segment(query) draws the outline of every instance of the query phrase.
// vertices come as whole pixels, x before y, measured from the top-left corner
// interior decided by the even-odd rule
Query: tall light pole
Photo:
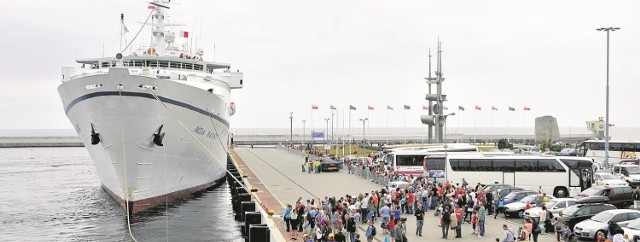
[[[325,141],[328,145],[329,133],[329,129],[328,122],[330,119],[331,118],[326,118],[324,119],[326,123],[326,130]]]
[[[609,155],[609,33],[613,31],[620,30],[620,27],[609,27],[607,28],[599,28],[595,30],[600,31],[606,31],[607,35],[607,54],[606,61],[607,59],[606,66],[606,108],[605,129],[605,157],[604,164],[605,168],[609,168],[609,161],[608,163]]]
[[[305,128],[306,120],[302,120],[303,124],[303,137],[302,144],[304,147],[306,136],[306,132]]]
[[[365,124],[367,120],[368,122],[368,118],[363,118],[365,119],[359,119],[359,122],[360,120],[363,124],[363,147],[366,143],[366,137],[365,126],[366,128]]]
[[[293,143],[292,134],[292,128],[293,112],[290,112],[290,137],[289,141],[291,145]]]

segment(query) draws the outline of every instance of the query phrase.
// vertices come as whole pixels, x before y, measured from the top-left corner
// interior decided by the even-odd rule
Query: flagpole
[[[408,143],[407,142],[406,133],[406,118],[405,120],[406,109],[404,109],[403,114],[403,131],[404,135],[403,135],[405,139],[404,140],[404,144]]]
[[[524,112],[525,111],[523,107],[523,146],[524,145],[526,144],[526,117],[525,119],[526,112]]]
[[[349,112],[349,154],[351,157],[352,153],[351,147],[352,145],[352,139],[353,141],[351,130],[351,114],[350,116],[351,112],[351,107],[350,105]]]
[[[474,135],[472,136],[473,138],[473,144],[477,143],[476,142],[477,136],[476,138],[477,134],[476,120],[477,112],[478,111],[474,106]]]
[[[365,131],[369,132],[370,130],[370,121],[371,121],[369,117],[369,113],[370,109],[369,110],[369,105],[366,106],[368,106],[367,109],[367,118],[369,121],[367,124],[367,130]]]
[[[508,142],[506,143],[510,143],[510,135],[511,137],[510,128],[510,114],[511,110],[509,108],[508,115],[508,135],[507,133]]]
[[[332,130],[333,134],[332,132],[332,142],[335,142],[334,137],[333,137],[337,130],[339,130],[339,113],[336,108],[335,112],[336,110],[336,118],[335,123],[336,121],[336,126],[335,130]],[[338,155],[338,151],[337,149],[338,145],[336,142],[336,156]]]
[[[345,155],[345,149],[344,145],[345,135],[344,130],[345,126],[344,113],[344,107],[342,110],[342,137],[341,135],[342,139],[342,157],[346,156]]]
[[[493,110],[494,112],[493,107],[492,105],[492,111],[490,117],[490,142],[494,144],[495,147],[495,145],[493,141]]]
[[[386,138],[386,143],[389,144],[389,134],[390,136],[389,132],[388,119],[388,114],[389,106],[387,106],[386,111],[386,135],[385,135],[387,139]]]

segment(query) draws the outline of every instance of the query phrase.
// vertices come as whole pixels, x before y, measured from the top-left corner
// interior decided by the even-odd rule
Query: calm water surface
[[[85,148],[21,148],[19,149],[0,149],[0,241],[132,241],[129,236],[126,217],[123,211],[101,187],[94,167]],[[227,183],[208,191],[196,194],[192,198],[166,206],[132,217],[131,225],[134,236],[140,241],[241,241],[238,223],[234,220],[230,202],[231,198]]]

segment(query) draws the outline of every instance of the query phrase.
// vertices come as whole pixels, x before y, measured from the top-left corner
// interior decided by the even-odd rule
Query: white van
[[[613,176],[614,175],[618,175],[624,177],[624,178],[630,186],[635,187],[639,185],[640,185],[640,166],[636,165],[615,165],[612,169]]]

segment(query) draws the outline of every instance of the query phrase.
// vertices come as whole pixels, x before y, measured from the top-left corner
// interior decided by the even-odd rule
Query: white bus
[[[576,195],[591,186],[593,173],[592,160],[587,158],[573,157],[518,156],[495,156],[491,157],[449,154],[445,157],[427,156],[424,161],[425,176],[440,181],[461,182],[464,177],[469,184],[481,183],[485,185],[494,183],[511,185],[525,189],[536,191],[540,185],[543,191],[556,197],[564,197]]]
[[[395,173],[401,175],[423,175],[423,162],[424,158],[427,154],[448,152],[457,153],[461,152],[478,153],[480,152],[476,146],[465,144],[448,144],[446,150],[443,145],[417,148],[405,148],[393,149],[384,155],[384,160],[387,165],[391,166]]]
[[[640,142],[628,141],[609,141],[609,162],[612,166],[620,162],[621,159],[638,159],[640,156]],[[598,164],[604,163],[605,153],[605,140],[588,140],[580,143],[577,148],[578,148],[577,154],[580,156],[591,158]]]

